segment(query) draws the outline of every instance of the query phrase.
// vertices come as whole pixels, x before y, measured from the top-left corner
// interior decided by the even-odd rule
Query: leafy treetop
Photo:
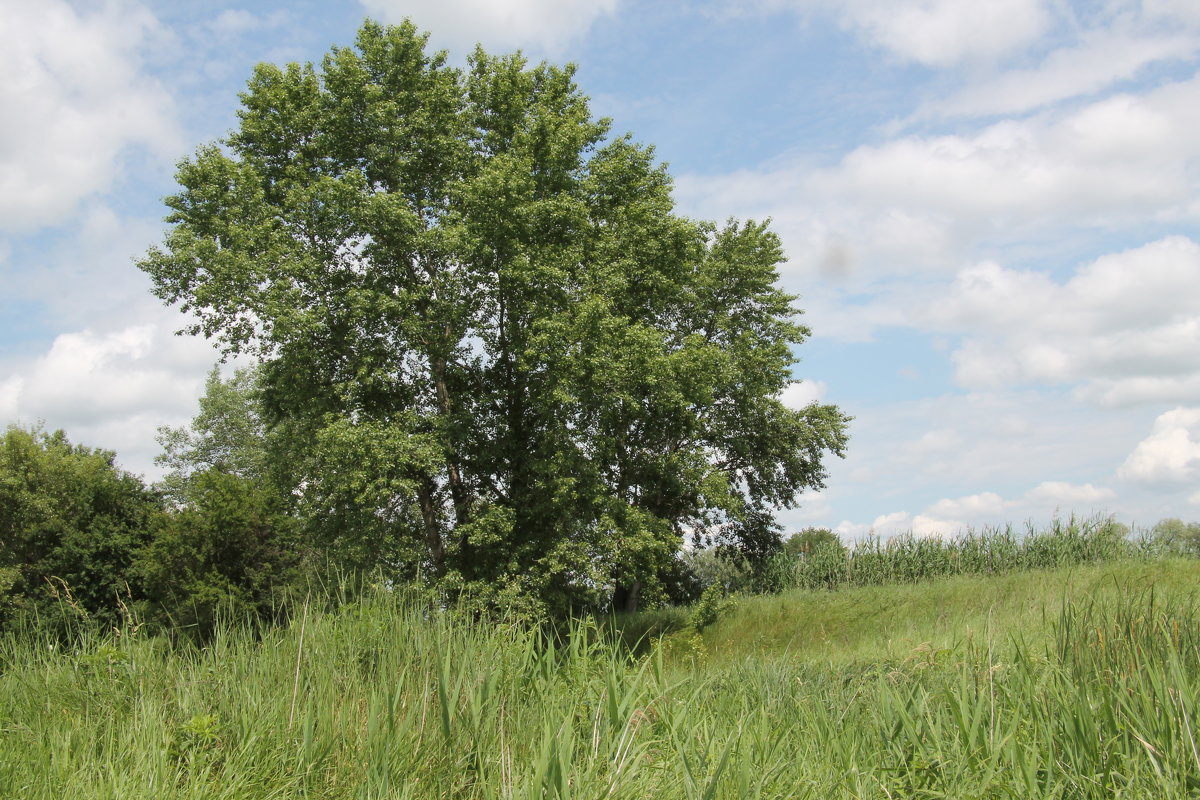
[[[519,54],[497,57],[477,49],[464,69],[453,68],[410,23],[387,27],[367,22],[351,48],[335,48],[317,65],[258,66],[241,98],[240,124],[225,141],[203,146],[179,167],[166,241],[140,261],[160,298],[196,315],[191,331],[261,359],[263,413],[270,426],[287,428],[294,482],[329,548],[364,566],[382,561],[402,573],[423,573],[461,592],[532,597],[559,605],[635,605],[640,592],[652,591],[686,533],[753,544],[778,540],[768,510],[793,504],[801,490],[824,485],[823,455],[844,450],[848,418],[830,404],[790,410],[779,401],[807,329],[797,323],[794,299],[776,287],[782,244],[765,223],[702,223],[674,214],[670,178],[649,147],[609,134],[608,120],[594,120],[568,66],[529,65]]]

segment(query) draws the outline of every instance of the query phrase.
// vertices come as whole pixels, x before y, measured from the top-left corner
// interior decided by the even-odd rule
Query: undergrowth
[[[744,604],[694,637],[689,650],[662,636],[641,657],[585,621],[557,634],[518,623],[484,624],[414,603],[382,585],[338,609],[311,609],[277,630],[222,629],[204,648],[126,629],[54,649],[34,639],[5,640],[0,685],[0,796],[27,798],[696,798],[976,797],[1157,798],[1194,797],[1200,773],[1194,722],[1200,701],[1200,612],[1187,588],[1197,577],[1195,561],[1159,563],[1158,589],[1116,574],[1086,583],[1064,598],[1062,584],[1046,585],[1042,633],[1005,626],[1001,612],[987,635],[899,648],[863,649],[854,661],[830,662],[817,654],[784,647],[741,657],[720,657],[722,631],[749,608]],[[834,598],[876,589],[794,595]],[[920,588],[935,596],[945,584],[935,581]]]

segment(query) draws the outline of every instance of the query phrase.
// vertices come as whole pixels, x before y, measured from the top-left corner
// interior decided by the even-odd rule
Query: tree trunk
[[[613,611],[632,613],[637,611],[640,592],[642,585],[640,581],[634,581],[631,585],[626,585],[618,582],[614,591],[612,605]]]
[[[424,476],[419,483],[417,490],[418,500],[424,525],[426,549],[431,562],[434,575],[439,577],[444,573],[445,548],[441,533],[441,528],[435,499],[436,485],[432,478]]]

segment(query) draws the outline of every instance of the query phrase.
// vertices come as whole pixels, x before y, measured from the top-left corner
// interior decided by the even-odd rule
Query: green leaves
[[[47,613],[42,622],[49,631],[66,618],[56,612],[61,609],[70,617],[93,618],[109,625],[118,619],[118,603],[131,600],[131,592],[140,594],[131,567],[161,509],[159,500],[138,478],[115,467],[113,453],[71,444],[63,433],[9,427],[0,438],[0,586],[5,588],[0,600],[0,613]]]
[[[745,529],[746,514],[789,503],[805,488],[822,485],[824,453],[844,450],[846,418],[831,405],[792,412],[778,403],[807,330],[796,323],[793,299],[775,286],[782,245],[765,223],[700,224],[674,214],[670,176],[649,149],[624,136],[607,142],[608,121],[593,119],[572,70],[476,50],[465,69],[450,68],[414,27],[365,24],[353,48],[334,48],[320,65],[258,66],[243,95],[238,130],[181,164],[168,239],[141,262],[160,297],[199,318],[191,331],[218,339],[228,352],[253,352],[263,360],[263,417],[268,426],[288,430],[304,488],[294,487],[311,519],[356,553],[356,565],[414,563],[450,585],[525,585],[554,605],[602,605],[605,594],[655,586],[687,530],[717,534]]]

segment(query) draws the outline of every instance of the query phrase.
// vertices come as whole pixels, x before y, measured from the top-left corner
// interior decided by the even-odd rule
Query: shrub
[[[114,453],[72,444],[61,430],[53,433],[10,426],[0,440],[0,625],[12,625],[21,617],[38,617],[43,625],[62,625],[87,619],[108,626],[119,621],[120,604],[138,599],[142,593],[132,567],[162,509],[158,496],[137,477],[116,467]]]
[[[188,489],[189,503],[165,517],[139,560],[139,568],[159,619],[192,628],[202,635],[209,633],[220,614],[265,619],[277,615],[301,580],[301,557],[296,546],[296,522],[282,510],[278,496],[255,481],[213,469],[192,475]]]

